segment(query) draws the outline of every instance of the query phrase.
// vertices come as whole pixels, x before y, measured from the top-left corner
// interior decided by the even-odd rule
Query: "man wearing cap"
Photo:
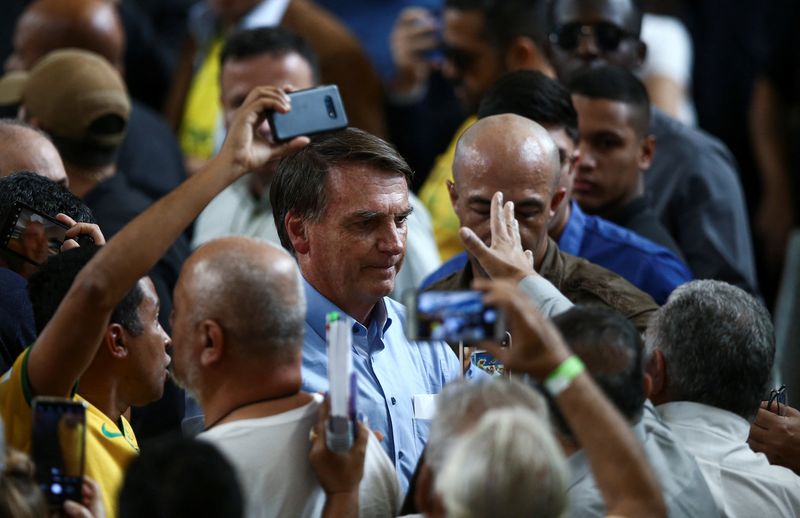
[[[119,147],[125,137],[130,108],[130,102],[124,85],[117,71],[98,55],[78,49],[66,49],[52,52],[40,60],[20,82],[18,96],[21,118],[48,134],[60,153],[69,179],[69,189],[86,203],[106,237],[110,237],[152,204],[153,200],[129,184],[125,176],[118,173],[116,162]],[[161,303],[160,322],[167,330],[173,290],[184,259],[189,255],[189,247],[184,237],[179,237],[150,273]],[[183,397],[171,386],[160,408],[146,418],[153,420],[142,424],[153,429],[136,427],[140,435],[156,434],[169,429],[177,429],[183,414]]]

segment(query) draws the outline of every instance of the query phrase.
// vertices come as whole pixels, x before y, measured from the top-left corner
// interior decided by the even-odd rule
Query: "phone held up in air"
[[[276,142],[284,142],[303,135],[307,136],[347,128],[348,120],[337,85],[326,85],[308,89],[288,92],[291,102],[291,110],[286,113],[269,112],[268,118],[273,138]]]
[[[329,450],[340,453],[350,450],[354,442],[357,431],[356,416],[356,375],[353,368],[352,349],[352,319],[337,312],[331,312],[326,315],[326,339],[328,346],[328,367],[330,412],[326,425],[326,445]]]
[[[35,265],[39,265],[45,262],[50,255],[57,254],[66,238],[66,233],[69,227],[65,224],[18,201],[12,207],[3,225],[0,235],[0,247]]]
[[[506,335],[504,314],[499,309],[483,304],[483,293],[478,291],[428,291],[417,293],[412,303],[408,304],[407,333],[409,339],[417,341],[435,341],[444,340],[452,343],[459,342],[467,343],[484,340],[503,341]]]
[[[86,406],[84,402],[63,398],[37,397],[33,399],[32,456],[36,470],[36,479],[51,508],[61,508],[65,500],[81,501],[85,456]]]

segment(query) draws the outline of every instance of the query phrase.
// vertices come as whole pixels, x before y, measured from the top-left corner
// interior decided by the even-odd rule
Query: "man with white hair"
[[[679,287],[655,315],[645,336],[645,348],[647,371],[652,380],[651,400],[656,406],[656,411],[698,463],[715,500],[725,516],[756,517],[767,509],[776,516],[795,516],[800,508],[800,478],[789,469],[769,463],[766,457],[751,450],[747,443],[750,426],[767,391],[775,350],[774,331],[767,308],[744,290],[720,281],[700,280]]]

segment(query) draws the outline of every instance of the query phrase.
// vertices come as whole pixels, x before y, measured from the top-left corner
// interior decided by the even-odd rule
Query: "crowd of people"
[[[692,88],[692,45],[701,65],[715,49],[693,17],[716,2],[616,0],[436,0],[369,2],[358,0],[10,0],[0,7],[0,56],[6,65],[0,86],[0,517],[343,517],[648,516],[705,517],[800,516],[800,412],[788,404],[780,374],[798,367],[781,363],[772,313],[795,220],[800,54],[786,42],[799,9],[783,1],[755,10],[759,53],[748,56],[747,104],[732,108],[752,125],[711,135],[710,102]],[[417,292],[475,290],[502,318],[502,341],[451,342],[409,339]],[[54,452],[80,448],[80,489],[65,496],[57,474],[37,464],[36,407],[45,400],[76,404],[84,414],[82,442],[55,440]],[[351,447],[339,452],[330,448],[331,387],[326,318],[341,315],[351,344],[354,414]],[[300,110],[291,93],[329,83],[339,86],[349,127],[277,141],[270,116]],[[733,147],[742,134],[752,136],[752,149]]]

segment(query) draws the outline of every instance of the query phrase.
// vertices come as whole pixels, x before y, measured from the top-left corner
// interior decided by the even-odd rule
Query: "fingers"
[[[500,240],[507,234],[506,222],[505,222],[503,202],[503,192],[497,192],[492,196],[490,210],[491,247],[495,247]]]
[[[459,237],[467,252],[476,257],[481,264],[489,252],[489,248],[478,237],[473,230],[467,227],[463,227],[459,229]]]
[[[63,510],[66,515],[71,518],[92,518],[92,515],[89,509],[73,501],[66,500],[63,505]]]
[[[77,224],[77,223],[74,219],[67,215],[62,213],[60,213],[56,215],[55,219],[65,224],[69,227],[71,227]]]

